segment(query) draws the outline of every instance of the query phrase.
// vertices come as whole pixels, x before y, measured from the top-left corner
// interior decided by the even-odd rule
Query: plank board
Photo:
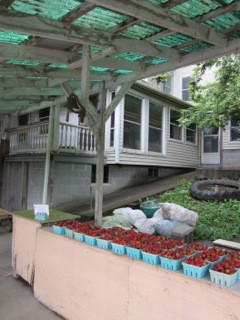
[[[235,242],[231,241],[224,240],[220,239],[213,241],[214,245],[221,246],[223,246],[231,249],[240,250],[240,243]]]

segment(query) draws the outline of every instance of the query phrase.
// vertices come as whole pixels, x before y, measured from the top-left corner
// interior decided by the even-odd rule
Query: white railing
[[[38,150],[38,151],[45,150],[47,146],[48,132],[48,122],[45,121],[40,123],[30,125],[22,126],[17,128],[11,129],[6,130],[7,134],[7,137],[10,141],[10,153],[27,152],[32,152]]]
[[[95,152],[96,150],[96,140],[95,136],[91,130],[90,128],[83,126],[78,126],[62,123],[60,123],[59,144],[59,149],[80,151]]]
[[[48,121],[44,121],[39,123],[23,126],[16,128],[6,130],[7,138],[10,142],[10,154],[19,153],[44,152],[46,151],[48,138]],[[78,126],[62,123],[60,123],[59,130],[59,137],[58,148],[60,152],[96,152],[96,139],[94,135],[91,130],[87,127],[83,126]],[[52,138],[55,140],[55,137]]]

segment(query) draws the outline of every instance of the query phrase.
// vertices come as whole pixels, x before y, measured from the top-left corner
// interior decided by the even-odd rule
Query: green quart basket
[[[145,214],[147,217],[148,218],[152,218],[154,213],[160,208],[160,203],[159,203],[155,201],[145,201],[147,202],[143,202],[140,206],[140,210],[142,210]]]

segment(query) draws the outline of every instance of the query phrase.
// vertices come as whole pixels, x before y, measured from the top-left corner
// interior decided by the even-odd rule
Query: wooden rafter
[[[181,15],[171,12],[171,11],[155,5],[146,0],[142,0],[141,2],[134,0],[87,0],[87,2],[101,6],[121,13],[126,14],[153,24],[162,27],[169,29],[173,31],[182,33],[189,36],[221,47],[226,45],[227,39],[221,33],[217,32],[213,29],[201,24],[197,23],[193,20],[185,18]]]
[[[16,0],[0,0],[0,8],[7,8],[11,6],[11,4]]]
[[[142,22],[142,20],[135,18],[130,18],[113,27],[108,29],[107,31],[113,34],[121,32],[126,29],[133,25],[134,25],[138,24]]]
[[[107,32],[96,30],[94,32],[90,29],[72,25],[68,23],[59,21],[55,21],[45,18],[18,13],[13,12],[9,10],[2,10],[0,13],[0,30],[4,30],[15,31],[47,38],[77,43],[81,43],[89,45],[104,46],[111,46],[116,47],[118,52],[125,52],[127,47],[132,51],[138,53],[169,58],[176,57],[179,53],[175,50],[162,46],[158,46],[148,43],[143,40],[127,39],[123,37],[115,36]]]
[[[71,22],[77,19],[86,14],[95,8],[97,6],[84,2],[74,10],[65,15],[61,20],[61,21],[66,22]]]
[[[182,3],[189,1],[187,0],[170,0],[167,2],[162,4],[162,6],[163,8],[170,9],[178,5],[184,4]]]
[[[46,77],[52,79],[56,78],[70,80],[72,79],[81,80],[81,75],[79,71],[80,70],[70,70],[66,69],[56,70],[52,68],[51,70],[47,70],[41,67],[27,67],[7,64],[1,65],[0,63],[0,75],[3,76],[16,76],[17,78],[34,77]],[[100,72],[90,71],[90,79],[92,80],[105,81],[113,80],[114,78],[113,74],[109,72],[103,72],[105,73]]]
[[[229,41],[228,46],[221,48],[217,48],[213,47],[203,50],[182,56],[181,60],[171,61],[158,65],[152,65],[146,68],[144,75],[145,78],[149,77],[172,70],[176,69],[199,62],[229,54],[236,53],[240,53],[240,39]],[[114,84],[111,82],[106,82],[106,88],[111,88],[126,82],[133,81],[141,80],[142,76],[137,72],[133,72],[127,75],[122,75],[117,78]],[[93,91],[95,89],[93,85]]]
[[[233,11],[238,10],[240,9],[240,2],[235,2],[230,4],[219,8],[203,15],[199,17],[195,18],[195,21],[201,23],[211,19],[216,18],[216,17]]]
[[[50,88],[52,89],[46,88],[42,88],[26,87],[22,88],[20,87],[16,88],[8,87],[0,87],[0,97],[8,97],[21,95],[24,96],[59,96],[63,95],[63,90],[60,88]]]

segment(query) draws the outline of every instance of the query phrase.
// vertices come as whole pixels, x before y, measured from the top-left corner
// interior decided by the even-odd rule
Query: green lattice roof
[[[0,77],[4,86],[8,79],[16,79],[22,85],[24,78],[33,81],[33,87],[38,87],[38,81],[48,80],[48,82],[57,81],[55,87],[60,88],[60,82],[68,80],[74,89],[80,87],[81,66],[74,63],[82,58],[83,44],[89,44],[94,63],[91,67],[91,84],[105,80],[109,86],[123,82],[129,79],[138,80],[145,77],[145,70],[148,75],[154,75],[173,68],[197,62],[203,57],[210,57],[219,56],[219,52],[238,52],[240,47],[240,0],[179,0],[179,4],[174,0],[142,0],[138,2],[131,0],[24,0],[14,0],[5,11],[0,11],[0,55],[1,61]],[[48,95],[61,91],[48,88],[40,91]],[[34,19],[25,25],[24,21],[29,17]],[[189,21],[194,22],[195,26],[189,26]],[[174,23],[181,26],[180,30]],[[233,48],[227,51],[225,47]],[[198,57],[195,61],[194,54]]]

